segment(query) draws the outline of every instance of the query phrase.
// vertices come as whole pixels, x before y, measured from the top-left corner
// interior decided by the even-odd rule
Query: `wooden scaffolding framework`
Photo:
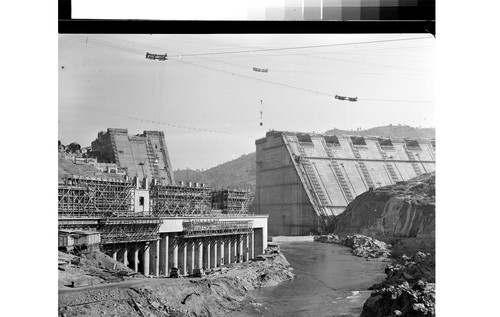
[[[185,238],[190,238],[212,236],[224,236],[228,235],[249,234],[252,232],[253,224],[253,220],[242,220],[222,221],[214,219],[215,220],[199,220],[183,221],[183,229],[182,236]]]
[[[250,190],[242,189],[223,189],[221,190],[212,191],[212,208],[216,209],[221,210],[223,214],[248,214],[249,206],[253,197]]]
[[[59,229],[81,229],[101,232],[101,244],[132,243],[138,243],[157,240],[159,228],[163,221],[157,217],[142,213],[137,213],[133,210],[132,201],[132,191],[134,183],[127,180],[85,177],[74,175],[66,175],[59,185],[58,216],[59,220],[58,225]]]
[[[88,217],[106,217],[132,212],[132,202],[131,191],[133,184],[128,181],[117,179],[111,179],[84,177],[76,175],[66,175],[63,180],[58,189],[58,213],[60,217],[68,218],[77,217],[75,218]]]
[[[211,189],[206,187],[194,187],[170,185],[153,184],[150,189],[150,198],[153,215],[157,217],[187,215],[206,215],[210,214],[211,208]]]

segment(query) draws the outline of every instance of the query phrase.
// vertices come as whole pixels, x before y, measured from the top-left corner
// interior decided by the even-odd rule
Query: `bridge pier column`
[[[237,263],[238,261],[238,250],[237,252],[238,246],[238,237],[239,236],[235,235],[233,237],[232,247],[233,245],[232,252],[232,259],[233,263]]]
[[[254,233],[253,228],[250,234],[249,240],[250,248],[249,246],[250,252],[250,258],[255,258],[255,254],[254,239]]]
[[[150,245],[148,242],[145,247],[142,255],[143,259],[142,263],[143,265],[143,273],[145,276],[149,276],[150,274]]]
[[[244,237],[243,256],[243,262],[245,262],[249,261],[249,236],[250,235],[246,234],[242,237]]]
[[[203,256],[204,254],[203,241],[204,240],[200,239],[196,241],[195,245],[196,259],[194,268],[198,268],[202,269],[203,267]]]
[[[126,266],[128,266],[128,250],[125,245],[124,247],[123,254],[122,263]]]
[[[188,241],[186,240],[184,240],[182,248],[180,250],[180,255],[181,259],[180,268],[179,268],[182,275],[187,275],[187,264],[188,246]]]
[[[244,236],[240,234],[239,236],[238,234],[238,248],[237,257],[238,263],[244,262],[243,261],[243,256],[244,252],[243,249],[244,246],[243,241]]]
[[[212,239],[210,245],[211,246],[210,249],[209,254],[210,252],[210,259],[209,264],[210,262],[210,268],[216,268],[218,263],[218,254],[219,244],[218,237],[217,239],[216,237]]]
[[[159,254],[160,248],[160,244],[159,240],[158,240],[151,242],[150,251],[150,259],[151,257],[150,266],[150,274],[154,276],[158,276],[159,274],[159,265],[160,259]]]
[[[139,250],[137,246],[138,245],[135,245],[133,253],[133,268],[135,272],[139,272]]]
[[[167,276],[168,274],[169,252],[169,235],[167,234],[160,234],[160,244],[159,261],[160,259],[159,266],[159,275]]]
[[[210,269],[211,251],[212,244],[211,243],[211,237],[207,237],[204,242],[203,245],[203,269],[208,270]]]
[[[171,252],[170,257],[172,260],[171,265],[170,263],[167,272],[168,275],[169,273],[171,268],[174,267],[179,268],[178,257],[179,259],[179,249],[178,242],[174,235],[172,235],[169,240],[169,251]]]
[[[192,274],[195,267],[195,239],[189,239],[188,242],[188,265],[187,269],[188,273],[186,274]]]
[[[225,263],[225,243],[223,239],[222,238],[219,242],[219,251],[218,266],[223,266]]]
[[[228,237],[224,244],[224,252],[225,250],[224,256],[225,260],[225,264],[230,264],[232,263],[231,254],[231,248],[232,244],[230,239]]]

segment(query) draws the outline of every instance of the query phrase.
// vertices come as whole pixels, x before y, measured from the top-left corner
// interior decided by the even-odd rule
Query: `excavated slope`
[[[87,177],[105,178],[112,179],[123,179],[123,177],[119,175],[115,175],[101,172],[101,171],[94,167],[80,162],[74,163],[71,159],[59,158],[58,163],[58,175],[60,181],[64,175],[75,175]]]
[[[374,237],[398,237],[407,238],[434,235],[435,231],[435,172],[419,176],[413,179],[390,186],[381,187],[358,196],[337,219],[334,233],[342,235],[349,234],[361,234]]]

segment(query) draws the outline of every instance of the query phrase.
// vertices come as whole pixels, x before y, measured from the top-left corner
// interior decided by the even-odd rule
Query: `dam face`
[[[365,137],[353,135],[328,135],[275,131],[269,131],[265,137],[256,141],[256,190],[252,211],[257,214],[269,214],[268,227],[270,236],[285,235],[305,235],[321,232],[329,219],[342,213],[355,197],[373,188],[394,184],[435,170],[435,141],[429,139],[411,140],[403,138],[384,138],[375,136]]]

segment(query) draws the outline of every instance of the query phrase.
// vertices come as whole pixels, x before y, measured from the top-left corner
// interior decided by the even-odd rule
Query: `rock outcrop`
[[[433,238],[435,233],[435,172],[424,174],[416,178],[390,186],[381,187],[364,193],[357,197],[337,219],[334,229],[334,233],[339,235],[360,234],[382,239],[386,237],[407,238],[415,238],[420,237]]]
[[[374,291],[364,305],[361,317],[382,317],[405,316],[414,317],[435,316],[435,266],[433,253],[435,249],[435,173],[432,172],[407,181],[369,191],[357,197],[335,221],[334,234],[341,236],[357,234],[367,235],[392,244],[391,255],[395,256],[403,253],[414,254],[414,257],[402,256],[386,268],[387,279],[381,284],[372,287]],[[361,255],[365,252],[360,249]],[[419,251],[430,252],[426,254]]]
[[[391,253],[389,250],[389,246],[384,242],[366,236],[360,235],[356,235],[339,238],[339,236],[335,235],[324,235],[322,236],[315,237],[315,241],[326,243],[333,243],[349,247],[352,249],[352,253],[353,255],[369,259],[387,260]]]
[[[374,291],[364,305],[361,317],[384,317],[388,316],[431,317],[435,316],[435,258],[430,254],[425,254],[418,251],[413,257],[403,256],[399,258],[392,264],[387,266],[386,271],[387,276],[384,282],[380,284],[371,286]]]

